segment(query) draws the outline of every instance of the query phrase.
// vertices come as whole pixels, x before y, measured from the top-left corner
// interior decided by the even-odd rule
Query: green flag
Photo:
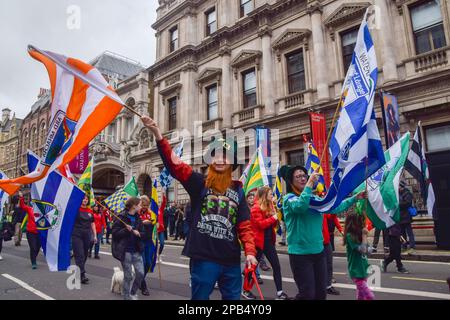
[[[139,195],[139,193],[137,185],[133,176],[130,181],[124,186],[123,191],[129,195],[131,197],[138,197]]]
[[[369,178],[367,182],[368,200],[367,215],[375,227],[381,229],[389,228],[400,220],[399,197],[399,184],[404,165],[408,155],[410,134],[408,131],[406,134],[385,152],[386,164]],[[358,193],[365,190],[366,184],[365,182],[354,191]]]
[[[78,187],[83,190],[90,200],[90,207],[93,207],[95,204],[95,200],[94,193],[92,185],[93,165],[93,159],[91,159],[88,164],[84,172],[80,178],[78,182]]]

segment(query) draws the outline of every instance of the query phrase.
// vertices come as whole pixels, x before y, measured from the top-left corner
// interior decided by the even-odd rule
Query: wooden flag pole
[[[328,148],[329,142],[331,138],[331,133],[332,135],[334,125],[336,121],[336,119],[340,109],[343,102],[343,97],[345,93],[344,91],[344,94],[342,94],[337,105],[332,121],[327,138],[326,142],[324,146],[320,160],[319,165],[316,170],[318,170],[322,165],[323,160],[326,152],[328,152]]]
[[[127,225],[122,219],[121,220],[117,214],[116,214],[110,209],[106,207],[99,202],[95,199],[96,204],[98,205],[109,212],[116,218],[125,225]]]
[[[126,108],[129,111],[133,113],[139,117],[142,118],[143,116],[143,115],[139,113],[129,106],[125,104],[122,104],[122,106]]]

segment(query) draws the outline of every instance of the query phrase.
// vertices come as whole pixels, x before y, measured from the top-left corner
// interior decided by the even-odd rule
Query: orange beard
[[[206,186],[207,188],[211,188],[214,192],[222,194],[231,186],[232,180],[232,169],[231,167],[224,172],[220,173],[215,170],[211,164],[208,169],[208,172],[206,180]]]

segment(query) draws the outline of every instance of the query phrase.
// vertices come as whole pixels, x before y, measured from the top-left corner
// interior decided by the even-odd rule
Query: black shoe
[[[151,295],[150,294],[147,288],[146,288],[142,290],[141,291],[142,295],[147,296]]]
[[[258,284],[263,284],[264,283],[262,279],[259,277],[257,279]]]
[[[95,255],[94,259],[95,258],[96,259],[100,259],[99,255]]]
[[[282,246],[286,246],[286,242],[282,241],[278,243]]]
[[[278,294],[277,297],[275,300],[290,300],[290,299],[286,293],[282,292],[279,296]]]
[[[261,262],[259,266],[263,271],[267,271],[271,270],[271,267],[269,266],[265,263],[261,264]]]
[[[89,279],[86,277],[82,277],[81,282],[83,284],[88,284],[89,283]]]
[[[88,256],[88,258],[92,258],[92,253],[89,253]]]
[[[407,268],[402,267],[398,269],[398,273],[407,274],[411,273],[406,269]]]
[[[252,292],[248,291],[242,291],[242,297],[248,300],[256,300],[256,296],[253,295]]]
[[[372,252],[373,253],[377,253],[377,251],[376,247],[373,247]]]
[[[333,287],[331,287],[327,289],[327,294],[334,295],[340,295],[340,292]]]

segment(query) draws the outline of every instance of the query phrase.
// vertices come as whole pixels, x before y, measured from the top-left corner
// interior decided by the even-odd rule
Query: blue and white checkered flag
[[[375,49],[367,23],[368,8],[365,14],[359,30],[351,64],[348,70],[341,94],[340,116],[336,124],[329,145],[333,166],[335,171],[332,183],[325,198],[321,200],[312,199],[310,203],[311,208],[321,212],[326,212],[335,208],[352,192],[369,177],[385,164],[385,160],[373,106],[378,74],[377,62],[375,53]]]
[[[164,168],[161,173],[159,178],[160,186],[164,189],[162,190],[167,190],[171,185],[173,181],[173,177],[170,174],[167,168]],[[175,151],[176,157],[177,155],[180,159],[181,158],[183,154],[184,138],[183,139],[180,144]]]
[[[6,192],[0,189],[0,222],[1,222],[3,218],[4,208],[6,203],[8,202],[9,196]],[[0,180],[4,179],[8,179],[8,178],[4,172],[2,171],[0,171]]]

